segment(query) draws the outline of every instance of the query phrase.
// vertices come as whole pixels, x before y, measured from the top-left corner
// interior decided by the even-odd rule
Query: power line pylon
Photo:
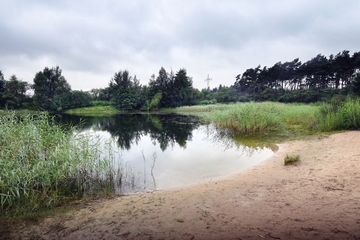
[[[210,81],[213,79],[209,77],[209,73],[206,80],[205,78],[205,82],[207,82],[207,88],[210,89]]]

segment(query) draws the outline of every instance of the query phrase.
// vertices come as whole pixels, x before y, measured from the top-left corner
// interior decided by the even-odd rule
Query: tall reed
[[[73,134],[74,129],[70,127],[65,130],[54,122],[47,114],[41,113],[33,115],[29,114],[18,116],[13,111],[0,115],[0,210],[13,212],[26,211],[32,211],[53,206],[67,200],[89,196],[108,194],[114,192],[114,171],[111,156],[104,156],[99,147],[99,143],[89,136],[82,134]]]
[[[291,130],[310,129],[314,117],[318,107],[301,104],[287,104],[271,102],[263,102],[259,103],[251,102],[246,103],[242,103],[227,105],[223,105],[222,109],[221,107],[216,108],[204,115],[205,119],[221,127],[231,129],[237,133],[248,134],[253,134],[275,132]]]
[[[349,97],[343,102],[335,102],[335,101],[328,103],[324,103],[320,106],[320,110],[317,116],[317,123],[319,130],[324,131],[347,130],[354,130],[360,129],[360,98],[353,98]]]

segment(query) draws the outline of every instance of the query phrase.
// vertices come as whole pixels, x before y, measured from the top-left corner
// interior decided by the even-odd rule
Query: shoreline
[[[14,239],[143,239],[360,239],[360,149],[357,145],[360,140],[360,131],[350,131],[326,136],[311,136],[303,140],[297,140],[279,144],[279,149],[270,158],[251,168],[230,176],[177,189],[161,190],[149,193],[140,193],[118,197],[109,200],[97,201],[88,204],[79,210],[56,214],[36,224],[20,226],[12,230],[10,237]],[[300,162],[293,165],[284,166],[284,158],[286,154],[300,154]]]

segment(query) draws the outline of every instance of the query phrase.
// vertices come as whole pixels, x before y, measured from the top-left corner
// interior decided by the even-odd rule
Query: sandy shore
[[[294,141],[279,145],[279,151],[263,163],[253,168],[229,177],[181,189],[162,191],[144,194],[137,194],[90,204],[80,210],[59,214],[34,225],[14,229],[10,237],[16,239],[212,239],[360,239],[360,146],[360,131],[354,131],[330,135],[326,137],[312,137],[305,140]],[[284,158],[287,153],[300,154],[301,161],[297,165],[283,166]]]

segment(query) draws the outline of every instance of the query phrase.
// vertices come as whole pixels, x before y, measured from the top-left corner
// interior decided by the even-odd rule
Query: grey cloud
[[[180,66],[191,69],[194,73],[188,73],[199,78],[218,66],[215,73],[224,75],[224,79],[235,79],[234,72],[241,72],[250,67],[254,67],[258,64],[270,66],[277,61],[285,61],[300,57],[303,62],[319,53],[334,54],[345,49],[352,51],[358,51],[360,36],[357,30],[360,26],[359,16],[360,4],[357,0],[342,1],[338,0],[319,1],[261,0],[254,1],[236,0],[217,1],[213,0],[179,0],[167,1],[155,0],[151,1],[141,0],[125,1],[107,0],[103,1],[85,0],[44,1],[40,0],[27,1],[23,0],[0,1],[2,12],[0,16],[0,71],[3,66],[9,66],[9,59],[20,57],[25,61],[43,64],[45,59],[58,65],[68,72],[72,72],[101,75],[107,80],[114,70],[126,69],[134,69],[133,73],[146,82],[150,71],[155,74],[162,65],[167,68]],[[32,69],[34,73],[46,66],[42,66],[37,69]],[[235,69],[230,75],[229,69]]]

